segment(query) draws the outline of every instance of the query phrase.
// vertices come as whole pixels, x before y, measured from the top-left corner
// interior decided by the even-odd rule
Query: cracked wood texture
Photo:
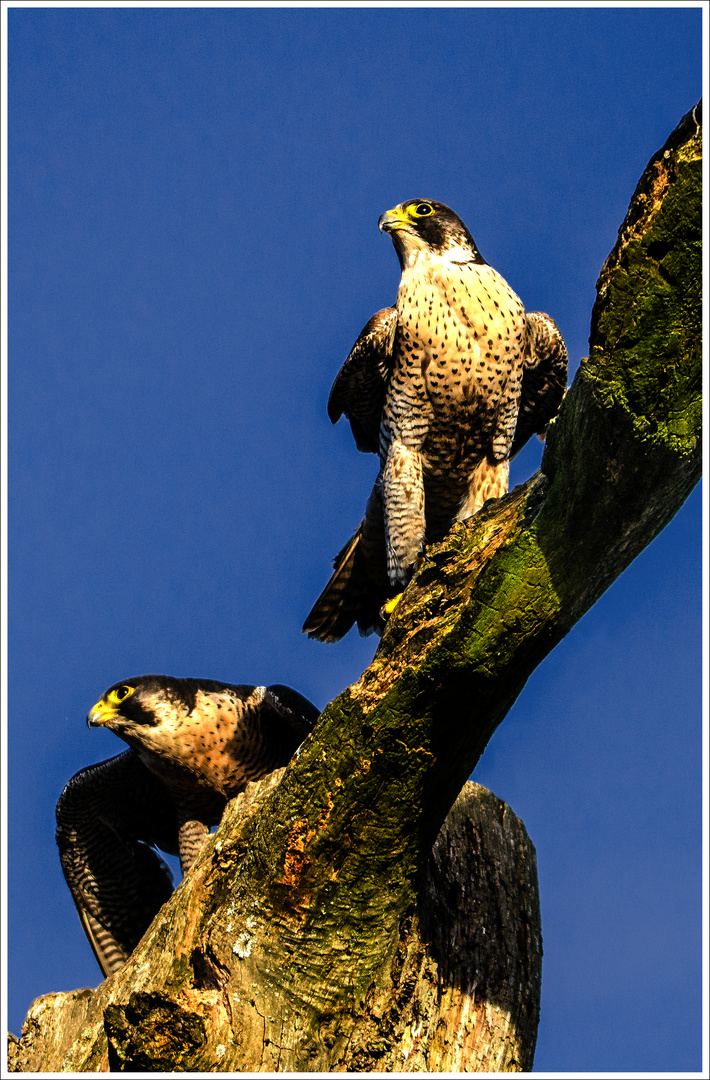
[[[468,786],[456,800],[491,735],[538,664],[677,511],[701,475],[701,120],[699,105],[686,115],[645,171],[599,280],[589,350],[549,432],[541,469],[532,479],[451,532],[442,544],[432,548],[389,622],[371,666],[325,710],[316,728],[277,784],[272,781],[230,803],[219,831],[124,967],[96,990],[42,997],[31,1007],[20,1042],[11,1037],[10,1064],[15,1071],[189,1070],[194,1071],[514,1071],[532,1065],[538,1009],[540,947],[533,851],[521,825],[494,797]]]
[[[46,995],[32,1004],[19,1045],[11,1040],[10,1066],[17,1071],[274,1071],[325,1068],[325,1062],[350,1069],[425,1070],[432,1061],[442,1070],[505,1071],[531,1067],[537,1026],[542,952],[535,852],[522,824],[503,802],[479,785],[467,783],[450,812],[429,857],[421,889],[378,962],[379,974],[357,1001],[358,943],[341,927],[308,926],[306,914],[285,909],[267,922],[259,903],[231,900],[250,832],[250,819],[276,790],[285,770],[276,771],[230,803],[220,828],[124,968],[93,991]],[[320,982],[302,981],[317,965]],[[284,876],[296,873],[296,860],[284,865]],[[300,822],[295,820],[289,835],[301,836]],[[325,1004],[339,996],[346,1008]],[[317,1010],[318,1024],[311,1022],[311,1010]]]

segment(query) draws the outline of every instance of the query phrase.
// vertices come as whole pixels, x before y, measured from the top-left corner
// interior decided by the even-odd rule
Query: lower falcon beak
[[[90,711],[87,716],[87,727],[98,726],[105,726],[110,719],[115,715],[116,710],[106,702],[100,700]]]
[[[408,217],[399,206],[398,206],[386,212],[379,218],[378,225],[379,230],[383,232],[392,232],[406,227],[410,222]]]

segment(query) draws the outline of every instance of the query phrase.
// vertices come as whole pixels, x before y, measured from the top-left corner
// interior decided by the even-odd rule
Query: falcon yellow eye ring
[[[127,685],[123,685],[111,691],[108,696],[108,701],[113,704],[118,704],[124,700],[134,692],[134,688]]]
[[[429,203],[421,202],[414,207],[414,214],[418,217],[431,216],[434,212],[434,208]]]

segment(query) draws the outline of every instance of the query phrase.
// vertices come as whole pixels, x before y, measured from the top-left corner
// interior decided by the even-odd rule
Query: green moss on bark
[[[662,443],[681,454],[692,452],[699,434],[702,416],[701,392],[702,278],[702,139],[697,106],[684,120],[662,150],[653,158],[636,192],[620,234],[620,239],[602,271],[593,315],[588,369],[601,403],[618,404],[628,412],[642,438]]]

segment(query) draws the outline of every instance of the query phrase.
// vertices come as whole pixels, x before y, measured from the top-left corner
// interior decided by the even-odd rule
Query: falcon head
[[[381,216],[378,223],[379,229],[390,234],[402,268],[413,263],[423,253],[442,257],[455,262],[474,262],[484,265],[485,261],[481,256],[470,233],[459,217],[447,205],[431,200],[417,199],[401,203]]]
[[[145,749],[161,754],[169,753],[173,756],[190,729],[201,724],[200,710],[196,708],[198,697],[208,688],[202,681],[155,675],[145,675],[118,683],[108,689],[87,716],[87,725],[108,728],[130,745],[138,749]]]
[[[87,715],[87,726],[106,727],[138,751],[148,764],[150,755],[156,755],[190,771],[206,771],[198,768],[198,758],[212,753],[214,762],[220,754],[237,756],[241,753],[255,755],[245,745],[258,735],[251,725],[240,725],[244,709],[258,717],[258,727],[262,736],[270,742],[275,757],[270,769],[286,764],[297,747],[312,729],[319,714],[318,709],[294,690],[280,685],[269,686],[235,685],[210,680],[151,675],[124,680],[111,686]]]

